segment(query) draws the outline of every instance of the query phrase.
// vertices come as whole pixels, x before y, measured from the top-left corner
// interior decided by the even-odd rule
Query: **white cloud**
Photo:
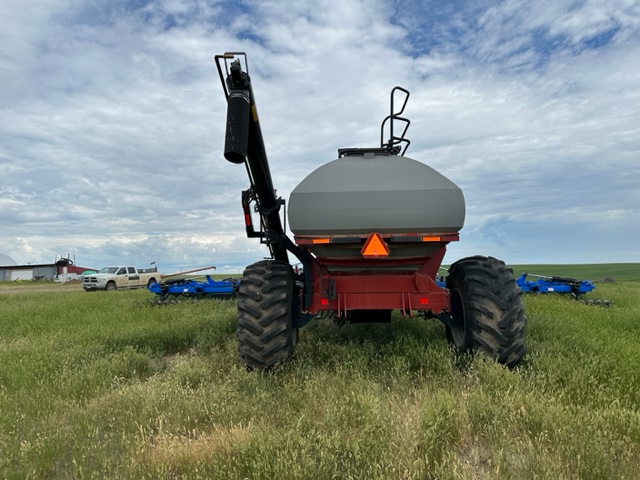
[[[407,114],[412,121],[408,155],[432,165],[463,187],[469,211],[459,244],[450,246],[449,256],[484,252],[512,262],[593,261],[639,261],[636,239],[640,222],[639,111],[640,8],[636,2],[454,2],[447,4],[363,0],[358,2],[238,2],[117,1],[105,3],[51,0],[27,8],[13,0],[1,6],[0,79],[0,250],[20,262],[49,262],[57,255],[76,254],[78,263],[95,267],[120,260],[141,263],[155,261],[166,270],[215,263],[236,270],[268,254],[265,246],[245,237],[239,192],[248,186],[244,168],[229,164],[221,157],[226,107],[212,57],[225,51],[247,51],[263,130],[276,188],[284,198],[308,172],[335,157],[338,147],[376,145],[379,137],[379,123],[388,112],[388,93],[395,84],[411,89]],[[602,230],[621,232],[613,252]],[[553,250],[532,239],[538,234],[555,241]]]

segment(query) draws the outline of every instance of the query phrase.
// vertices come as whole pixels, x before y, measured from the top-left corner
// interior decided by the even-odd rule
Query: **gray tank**
[[[465,215],[465,201],[461,189],[444,176],[425,164],[404,156],[389,155],[378,152],[367,152],[360,154],[352,154],[337,159],[320,167],[307,176],[291,193],[288,203],[288,214],[290,229],[295,235],[316,236],[380,233],[456,233],[463,227]]]

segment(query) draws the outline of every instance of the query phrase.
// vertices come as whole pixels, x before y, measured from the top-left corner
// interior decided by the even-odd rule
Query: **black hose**
[[[243,164],[247,156],[249,137],[250,114],[251,108],[249,91],[245,90],[235,90],[230,93],[228,100],[227,117],[227,123],[224,152],[225,157],[230,163]]]

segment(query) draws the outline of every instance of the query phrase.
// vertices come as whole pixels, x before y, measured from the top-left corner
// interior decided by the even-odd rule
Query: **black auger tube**
[[[249,75],[242,71],[240,63],[237,59],[230,65],[230,72],[226,80],[228,91],[227,123],[224,155],[227,160],[233,163],[240,164],[246,161],[252,187],[257,200],[258,210],[265,228],[284,236],[285,234],[280,217],[280,203],[276,196],[258,118],[254,96]],[[285,263],[289,262],[286,248],[279,243],[267,240],[274,259]]]

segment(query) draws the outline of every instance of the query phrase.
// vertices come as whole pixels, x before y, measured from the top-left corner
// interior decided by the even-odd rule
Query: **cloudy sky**
[[[395,84],[409,89],[410,146],[407,155],[436,168],[464,189],[468,212],[460,242],[450,245],[445,263],[472,254],[490,254],[511,263],[573,263],[640,262],[640,4],[634,0],[565,1],[401,0],[257,0],[235,1],[193,0],[38,0],[34,2],[3,0],[0,6],[0,251],[20,263],[48,263],[68,253],[83,267],[129,262],[143,267],[154,260],[164,272],[216,264],[222,272],[235,272],[268,254],[265,246],[245,237],[239,192],[249,184],[243,167],[227,163],[222,156],[226,105],[212,57],[227,51],[246,51],[275,186],[284,198],[311,170],[335,158],[338,147],[377,145],[380,121],[388,112],[388,93]]]

